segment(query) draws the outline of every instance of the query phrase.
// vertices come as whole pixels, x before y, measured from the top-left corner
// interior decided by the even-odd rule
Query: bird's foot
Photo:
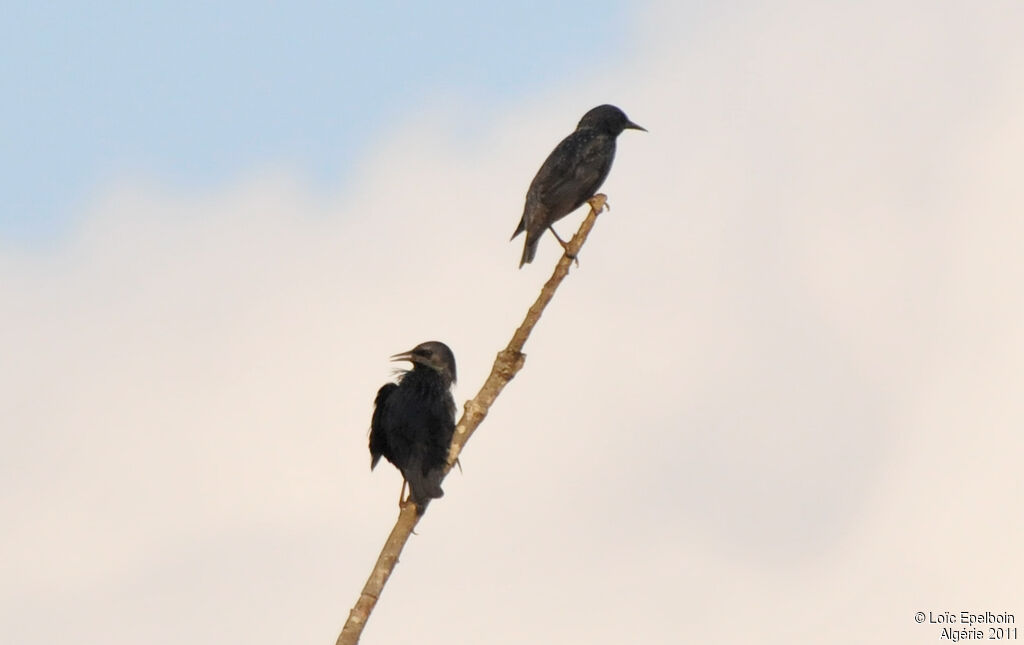
[[[401,486],[400,493],[398,503],[399,508],[402,509],[408,500],[405,495],[407,483],[407,481],[403,478],[402,488]]]
[[[589,199],[588,202],[594,212],[599,214],[605,210],[611,210],[611,207],[607,200],[607,196],[601,193],[598,193]]]
[[[566,256],[572,260],[578,268],[579,266],[578,257],[574,253],[570,252],[570,248],[569,243],[565,241],[558,235],[553,226],[549,225],[548,228],[556,238],[556,239],[562,247]]]
[[[569,245],[559,240],[560,244],[561,243],[566,256],[573,261],[577,269],[580,265],[578,258],[575,254],[570,252]]]

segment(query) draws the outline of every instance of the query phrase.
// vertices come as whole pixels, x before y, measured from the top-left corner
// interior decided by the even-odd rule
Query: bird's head
[[[454,355],[450,348],[444,343],[437,341],[430,341],[419,344],[411,350],[391,356],[391,361],[409,361],[413,363],[414,367],[421,366],[437,371],[447,382],[456,383],[456,367]]]
[[[587,112],[579,122],[577,129],[591,128],[617,137],[624,129],[634,129],[646,132],[646,129],[630,121],[624,112],[616,106],[606,104],[594,108]]]

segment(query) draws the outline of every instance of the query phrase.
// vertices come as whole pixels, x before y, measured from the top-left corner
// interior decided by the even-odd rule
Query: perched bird
[[[528,190],[522,217],[511,239],[525,231],[526,238],[520,266],[533,260],[540,237],[547,227],[565,248],[566,244],[557,234],[551,225],[576,209],[593,196],[608,176],[615,154],[617,137],[625,129],[647,130],[628,119],[623,111],[613,105],[601,105],[590,110],[583,116],[574,132],[560,142],[549,155],[532,181]]]
[[[456,368],[454,356],[450,348],[441,341],[423,342],[412,350],[391,356],[392,361],[411,361],[412,369],[400,373],[396,383],[387,383],[379,389],[375,399],[369,439],[372,471],[382,455],[400,470],[410,489],[410,498],[415,502],[418,514],[422,514],[431,499],[443,497],[441,482],[455,425],[456,406],[449,388],[456,382]]]

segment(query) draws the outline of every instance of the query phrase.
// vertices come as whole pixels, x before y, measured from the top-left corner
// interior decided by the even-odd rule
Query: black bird
[[[565,248],[566,244],[557,234],[551,225],[576,209],[593,196],[608,176],[615,154],[617,137],[625,129],[647,130],[628,119],[623,111],[613,105],[601,105],[590,110],[583,116],[574,132],[560,142],[550,154],[532,181],[527,193],[523,214],[512,239],[525,230],[526,238],[520,266],[533,260],[540,237],[547,227]]]
[[[456,368],[454,356],[450,348],[441,341],[423,342],[412,350],[391,356],[392,361],[412,361],[412,370],[400,372],[397,383],[387,383],[379,389],[375,399],[369,441],[372,471],[382,455],[400,470],[410,489],[410,498],[415,502],[418,514],[422,514],[432,498],[440,498],[444,494],[440,485],[455,425],[456,406],[449,388],[456,382]]]

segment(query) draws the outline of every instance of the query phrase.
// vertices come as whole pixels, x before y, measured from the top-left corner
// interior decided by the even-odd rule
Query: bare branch
[[[561,283],[568,274],[570,268],[596,221],[598,214],[606,208],[606,195],[599,194],[590,199],[591,209],[578,231],[569,242],[551,277],[545,284],[540,293],[506,347],[498,353],[490,373],[477,395],[465,404],[464,412],[455,429],[445,472],[449,473],[468,440],[485,417],[494,401],[506,385],[524,365],[525,357],[522,350],[530,334]],[[403,507],[370,575],[337,640],[336,645],[355,645],[391,573],[406,542],[419,520],[414,503],[408,501]]]

